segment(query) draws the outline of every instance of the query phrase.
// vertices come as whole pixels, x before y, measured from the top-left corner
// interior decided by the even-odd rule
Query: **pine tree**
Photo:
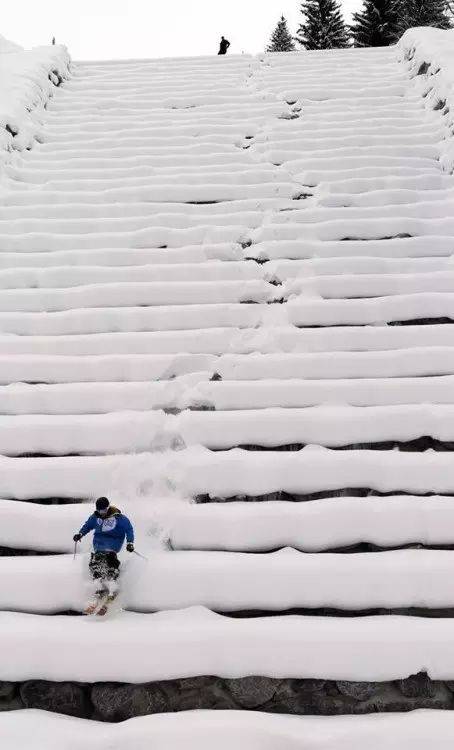
[[[343,18],[339,0],[304,0],[301,9],[304,19],[297,32],[297,41],[308,50],[317,50],[337,48],[344,48],[350,46],[348,31]]]
[[[267,48],[266,52],[286,52],[293,51],[295,47],[293,39],[288,29],[287,22],[284,16],[282,15],[271,37],[269,46]]]
[[[444,0],[403,0],[402,7],[402,15],[400,25],[400,29],[401,33],[410,28],[422,26],[429,26],[447,29],[452,26],[449,16],[449,4]]]
[[[362,10],[353,14],[353,24],[351,28],[355,47],[370,47],[385,46],[396,43],[401,33],[400,26],[402,11],[402,4],[407,0],[364,0],[364,4]]]

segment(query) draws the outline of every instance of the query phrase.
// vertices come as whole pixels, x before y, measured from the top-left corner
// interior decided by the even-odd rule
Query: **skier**
[[[230,42],[222,36],[221,38],[219,51],[217,55],[224,55],[228,52],[227,51],[230,46]]]
[[[117,554],[121,550],[126,536],[127,543],[126,548],[128,552],[134,552],[134,531],[130,521],[120,510],[110,504],[106,497],[101,497],[96,500],[96,509],[83,525],[78,533],[73,536],[73,540],[76,544],[88,533],[94,529],[93,546],[94,550],[91,555],[89,566],[92,579],[100,582],[100,589],[96,591],[97,600],[87,607],[87,613],[93,613],[99,603],[105,603],[98,614],[104,614],[107,609],[107,603],[115,598],[117,592],[115,582],[118,578],[120,565]]]

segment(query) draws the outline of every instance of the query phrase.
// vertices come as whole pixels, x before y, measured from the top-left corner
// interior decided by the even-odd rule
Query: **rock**
[[[91,709],[88,696],[88,692],[84,686],[78,683],[68,682],[52,682],[41,680],[30,680],[21,684],[20,689],[20,696],[26,708],[35,708],[87,719],[91,714]]]
[[[20,709],[24,707],[21,699],[19,695],[19,684],[14,682],[0,681],[0,711],[8,711]]]
[[[383,683],[381,686],[377,685],[377,690],[374,696],[369,700],[355,706],[354,713],[387,712],[400,712],[424,709],[430,709],[441,710],[452,709],[453,699],[452,695],[446,686],[441,682],[434,682],[434,697],[423,696],[413,697],[407,697],[400,691],[395,683]]]
[[[132,684],[96,683],[91,688],[91,698],[97,717],[105,721],[121,721],[131,718],[150,714],[161,713],[171,710],[168,698],[160,683],[149,683],[141,685]]]
[[[177,710],[214,709],[236,709],[237,705],[233,697],[229,691],[225,683],[228,681],[218,677],[208,676],[210,677],[202,677],[186,678],[179,680],[179,687],[177,695]]]
[[[92,686],[91,693],[91,699],[96,713],[96,717],[105,721],[122,721],[129,718],[157,713],[203,709],[233,709],[237,707],[235,702],[224,686],[220,678],[210,677],[196,677],[142,684],[97,683]]]
[[[255,676],[234,679],[227,679],[223,682],[237,704],[241,707],[250,709],[259,707],[271,700],[274,696],[280,684],[281,680],[266,677]]]
[[[337,681],[337,686],[341,694],[357,701],[362,701],[367,700],[372,697],[372,696],[376,690],[376,684],[368,682],[342,681]]]
[[[422,672],[396,682],[403,695],[409,698],[426,697],[434,697],[436,690],[436,684],[432,682],[426,673]]]
[[[0,700],[7,700],[11,699],[14,695],[15,691],[16,691],[17,683],[13,682],[4,681],[0,681]]]

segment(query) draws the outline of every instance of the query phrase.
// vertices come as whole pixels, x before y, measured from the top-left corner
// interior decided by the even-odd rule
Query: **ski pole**
[[[76,558],[77,548],[77,540],[74,544],[74,549],[73,560],[77,559]]]
[[[148,561],[148,558],[134,550],[133,552],[138,556],[143,559],[147,561]]]

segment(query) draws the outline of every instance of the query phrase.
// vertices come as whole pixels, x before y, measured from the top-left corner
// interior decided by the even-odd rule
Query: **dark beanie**
[[[106,510],[109,506],[109,500],[105,497],[101,497],[96,500],[96,508],[99,512],[100,511]]]

